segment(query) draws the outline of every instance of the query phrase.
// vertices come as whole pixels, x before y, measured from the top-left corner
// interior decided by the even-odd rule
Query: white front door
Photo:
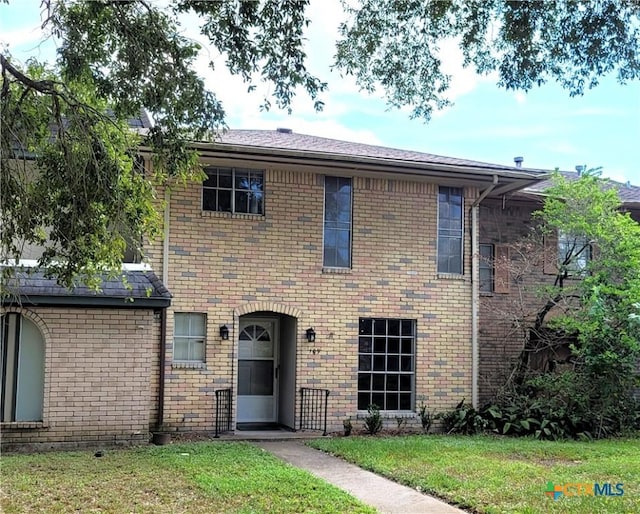
[[[275,422],[277,418],[277,377],[278,369],[277,340],[277,324],[276,320],[252,318],[254,319],[241,320],[238,345],[238,373],[237,422]]]

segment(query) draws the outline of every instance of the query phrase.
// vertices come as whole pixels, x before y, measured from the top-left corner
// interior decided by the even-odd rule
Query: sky
[[[359,91],[353,79],[345,78],[330,70],[338,23],[344,16],[338,0],[312,0],[308,13],[311,20],[306,46],[309,69],[329,84],[329,90],[321,95],[326,107],[322,112],[314,112],[312,100],[301,91],[294,102],[292,114],[275,109],[265,113],[259,109],[264,94],[270,91],[266,85],[250,95],[241,80],[223,71],[224,57],[206,49],[197,63],[198,71],[223,102],[229,127],[233,129],[273,129],[284,126],[300,133],[506,165],[512,165],[514,156],[524,157],[523,166],[532,168],[574,170],[576,165],[585,165],[589,168],[602,167],[604,176],[623,182],[629,181],[640,186],[640,81],[619,85],[613,76],[603,77],[599,86],[577,98],[551,82],[526,93],[498,89],[495,76],[482,77],[461,66],[460,52],[453,43],[443,44],[444,69],[454,77],[448,95],[455,105],[434,113],[431,121],[410,120],[409,109],[389,109],[381,93],[370,95]],[[0,46],[8,45],[11,54],[23,61],[28,57],[52,59],[55,49],[52,42],[40,45],[40,0],[12,0],[10,5],[0,4]],[[187,18],[185,34],[206,46],[206,40],[198,34],[196,18]],[[211,71],[206,64],[212,59],[217,63],[217,72]]]

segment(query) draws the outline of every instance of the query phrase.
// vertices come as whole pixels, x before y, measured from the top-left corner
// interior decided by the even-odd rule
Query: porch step
[[[219,436],[218,440],[249,441],[278,441],[295,440],[314,439],[323,437],[321,431],[293,431],[285,429],[278,429],[274,430],[237,430],[233,432],[224,433]]]

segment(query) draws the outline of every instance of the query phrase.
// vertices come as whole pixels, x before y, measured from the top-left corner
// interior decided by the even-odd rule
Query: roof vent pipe
[[[585,170],[586,165],[577,165],[575,166],[576,172],[577,172],[579,176],[583,176],[582,175]]]
[[[289,134],[293,133],[292,132],[292,129],[288,128],[278,127],[277,130],[278,133]]]
[[[516,166],[516,167],[521,168],[524,158],[521,156],[517,156],[513,159]]]

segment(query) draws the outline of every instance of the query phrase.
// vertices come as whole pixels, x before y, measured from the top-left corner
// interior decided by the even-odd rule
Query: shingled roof
[[[157,276],[151,271],[123,271],[121,278],[103,278],[100,292],[83,285],[79,285],[70,290],[58,284],[54,278],[47,278],[44,271],[33,268],[16,268],[12,276],[6,280],[5,286],[8,296],[2,299],[2,305],[30,305],[34,306],[55,305],[94,307],[131,308],[161,308],[170,306],[171,294]]]
[[[296,133],[287,129],[275,130],[230,130],[220,136],[219,142],[225,144],[298,151],[323,153],[331,155],[341,155],[355,157],[385,159],[410,163],[454,165],[500,171],[512,171],[518,173],[548,173],[549,170],[529,169],[445,156],[428,153],[353,142]]]
[[[609,185],[617,190],[618,194],[623,205],[638,208],[640,208],[640,186],[632,185],[630,182],[624,183],[612,180],[608,180]],[[552,179],[547,179],[527,187],[522,192],[526,194],[529,193],[538,195],[543,193],[547,189],[552,186]],[[560,171],[561,175],[568,180],[578,180],[580,176],[578,172]]]
[[[226,144],[310,152],[315,152],[356,157],[375,158],[418,163],[425,163],[442,164],[505,171],[541,173],[548,173],[544,170],[519,168],[514,166],[508,166],[414,151],[339,140],[328,138],[295,133],[286,129],[276,130],[231,130],[221,135],[219,141]]]
[[[279,169],[295,171],[318,170],[324,174],[328,170],[353,176],[408,179],[413,180],[426,179],[444,185],[459,187],[474,186],[484,190],[491,188],[494,194],[502,194],[523,188],[546,177],[549,171],[545,170],[521,168],[420,152],[345,141],[328,138],[295,133],[288,129],[272,130],[231,130],[222,134],[213,142],[194,142],[192,146],[199,151],[205,162],[210,159],[222,161],[227,165],[243,167],[261,167],[268,166]]]

